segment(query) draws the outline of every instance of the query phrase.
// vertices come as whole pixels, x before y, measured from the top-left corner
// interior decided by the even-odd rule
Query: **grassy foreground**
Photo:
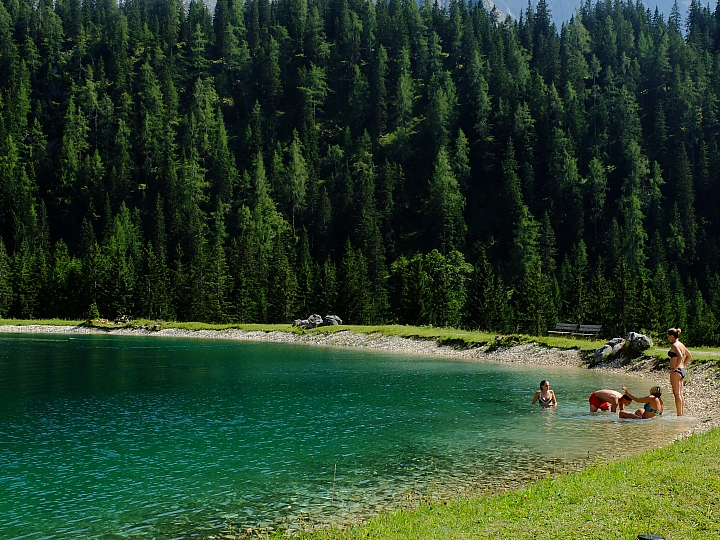
[[[489,496],[466,499],[450,503],[422,503],[418,509],[404,509],[378,516],[365,525],[345,530],[318,531],[304,536],[307,540],[352,539],[368,538],[397,539],[559,539],[633,540],[641,533],[656,533],[669,540],[720,538],[720,448],[720,430],[713,430],[703,435],[695,435],[666,447],[649,451],[638,456],[603,465],[593,466],[582,472],[547,478],[518,490]],[[632,445],[643,441],[627,441]]]

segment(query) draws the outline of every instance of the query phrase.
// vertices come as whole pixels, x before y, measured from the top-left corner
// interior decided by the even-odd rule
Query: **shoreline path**
[[[440,344],[431,339],[417,339],[375,334],[361,334],[345,331],[330,333],[313,332],[300,334],[276,331],[249,331],[237,329],[215,330],[197,330],[167,329],[152,331],[145,328],[132,328],[104,329],[80,326],[28,325],[0,325],[0,333],[94,334],[235,340],[242,341],[258,341],[342,347],[355,347],[399,353],[430,355],[475,361],[503,362],[553,366],[588,367],[583,363],[580,351],[574,349],[564,350],[529,344],[489,351],[487,347],[466,348],[462,349]],[[698,422],[682,436],[705,432],[720,425],[720,381],[718,374],[706,366],[690,364],[690,378],[685,384],[686,414],[698,418]],[[613,363],[592,368],[644,378],[669,390],[669,376],[666,370],[656,370],[654,361],[642,361],[625,366]]]

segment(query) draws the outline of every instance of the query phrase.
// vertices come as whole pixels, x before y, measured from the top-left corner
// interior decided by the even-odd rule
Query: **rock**
[[[593,359],[593,365],[610,361],[615,360],[621,357],[627,359],[636,358],[642,355],[642,352],[646,350],[652,346],[652,340],[643,334],[634,332],[630,332],[627,339],[617,337],[609,340],[601,347],[595,351]]]
[[[293,326],[303,329],[311,329],[317,327],[329,325],[342,325],[342,319],[335,315],[328,315],[323,318],[323,317],[317,314],[312,314],[306,319],[297,319],[293,321]]]
[[[323,320],[325,325],[342,325],[342,320],[339,316],[335,315],[326,315]]]
[[[609,357],[613,354],[613,348],[610,344],[606,344],[594,351],[594,357],[593,361],[595,365],[599,364],[603,362],[608,361]]]
[[[635,358],[641,356],[643,352],[652,346],[652,341],[648,336],[634,332],[630,332],[624,347],[623,354],[624,354],[631,358]]]

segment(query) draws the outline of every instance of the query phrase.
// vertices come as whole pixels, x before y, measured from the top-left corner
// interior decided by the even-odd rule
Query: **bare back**
[[[601,389],[594,392],[595,396],[602,401],[613,403],[617,404],[619,399],[621,398],[623,394],[619,392],[613,390],[607,389]]]
[[[672,344],[669,352],[670,360],[670,371],[681,368],[685,368],[691,357],[691,355],[687,348],[679,340],[675,340]]]

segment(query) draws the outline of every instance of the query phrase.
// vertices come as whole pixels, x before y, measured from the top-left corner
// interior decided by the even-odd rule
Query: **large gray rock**
[[[609,359],[613,353],[613,348],[610,344],[606,344],[594,351],[593,365],[596,365],[610,360]]]
[[[634,332],[630,332],[627,339],[618,337],[610,339],[601,347],[594,352],[593,361],[593,365],[612,361],[622,357],[628,359],[635,358],[641,356],[643,352],[652,346],[652,340],[646,335]]]
[[[342,319],[335,315],[328,315],[324,317],[317,314],[312,314],[306,319],[297,319],[293,321],[293,326],[303,329],[312,329],[320,326],[335,325],[342,325]]]
[[[634,332],[630,332],[624,346],[623,354],[632,358],[640,357],[644,351],[652,347],[653,343],[651,339],[646,335]]]

